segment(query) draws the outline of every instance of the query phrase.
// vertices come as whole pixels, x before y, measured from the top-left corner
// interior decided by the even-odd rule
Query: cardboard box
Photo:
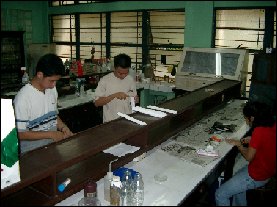
[[[15,126],[15,118],[14,111],[12,103],[12,99],[1,99],[1,190],[11,185],[20,181],[19,159],[18,146],[18,141],[17,130]]]

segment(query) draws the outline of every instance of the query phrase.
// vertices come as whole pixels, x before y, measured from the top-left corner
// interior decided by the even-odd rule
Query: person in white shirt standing
[[[103,122],[108,122],[118,118],[117,111],[126,114],[132,114],[132,109],[130,103],[130,97],[135,97],[135,101],[138,102],[138,98],[136,88],[136,83],[133,77],[129,75],[129,69],[131,66],[131,58],[127,55],[122,53],[114,57],[114,71],[108,74],[101,78],[95,91],[95,100],[94,102],[96,107],[103,106]]]
[[[32,80],[21,88],[14,100],[14,104],[16,123],[20,145],[20,153],[24,153],[54,142],[60,141],[73,135],[71,131],[62,120],[58,117],[57,102],[58,94],[56,88],[56,83],[61,77],[64,74],[65,70],[62,60],[55,54],[46,54],[39,59],[36,68],[36,74]]]

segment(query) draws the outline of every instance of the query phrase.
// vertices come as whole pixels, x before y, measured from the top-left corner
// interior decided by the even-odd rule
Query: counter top
[[[72,107],[78,105],[93,101],[95,97],[95,92],[91,91],[92,90],[87,90],[87,91],[79,96],[75,95],[77,94],[68,95],[61,97],[58,98],[58,108],[59,110]]]
[[[145,189],[143,206],[176,206],[183,202],[196,188],[200,183],[216,170],[220,162],[223,162],[227,155],[231,151],[232,146],[225,142],[221,142],[216,148],[219,153],[219,157],[215,158],[206,157],[207,159],[205,165],[200,165],[186,159],[186,154],[182,158],[179,156],[174,156],[161,148],[164,146],[176,142],[176,140],[180,142],[186,142],[186,144],[197,148],[208,144],[203,140],[207,140],[211,136],[207,132],[203,132],[203,127],[211,127],[215,119],[216,120],[220,120],[225,123],[232,124],[236,123],[237,126],[234,132],[230,133],[224,132],[221,136],[228,137],[239,138],[246,132],[247,128],[241,113],[242,105],[245,101],[240,100],[230,103],[226,108],[221,109],[209,116],[207,116],[202,119],[193,126],[179,133],[177,137],[172,138],[159,145],[147,152],[145,158],[138,162],[131,161],[123,167],[131,168],[141,173],[143,177]],[[83,190],[76,193],[55,205],[58,206],[64,206],[77,205],[79,200],[84,196]],[[109,203],[104,200],[104,181],[102,177],[97,183],[97,194],[102,206],[109,205]],[[197,146],[194,142],[187,142],[183,135],[188,131],[189,131],[199,138]],[[167,180],[163,182],[158,182],[154,179],[155,175],[166,176]],[[202,131],[199,131],[199,123],[206,126],[202,126]],[[195,159],[206,159],[195,155]],[[198,134],[202,132],[202,136]],[[231,114],[228,118],[227,116]]]

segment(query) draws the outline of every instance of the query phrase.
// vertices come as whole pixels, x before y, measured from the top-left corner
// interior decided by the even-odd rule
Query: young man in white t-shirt
[[[138,98],[136,88],[136,83],[133,77],[129,75],[129,69],[131,66],[131,59],[128,55],[124,54],[120,54],[114,57],[114,72],[108,74],[101,78],[95,91],[95,107],[103,106],[103,122],[108,122],[115,119],[119,118],[117,112],[128,114],[132,113],[132,109],[130,103],[130,97],[135,97],[136,102],[138,102]]]
[[[41,147],[50,143],[59,141],[73,135],[71,131],[62,121],[58,116],[57,103],[58,94],[56,88],[56,83],[62,76],[65,70],[62,60],[56,54],[46,54],[40,58],[37,64],[35,77],[28,83],[20,89],[14,100],[14,105],[16,121],[20,146],[20,153],[24,153],[31,150]]]

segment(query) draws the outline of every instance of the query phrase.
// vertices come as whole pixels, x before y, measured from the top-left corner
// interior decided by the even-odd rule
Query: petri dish
[[[167,181],[167,176],[165,175],[159,174],[158,174],[154,175],[154,177],[155,181],[159,183],[163,183],[163,182]]]

